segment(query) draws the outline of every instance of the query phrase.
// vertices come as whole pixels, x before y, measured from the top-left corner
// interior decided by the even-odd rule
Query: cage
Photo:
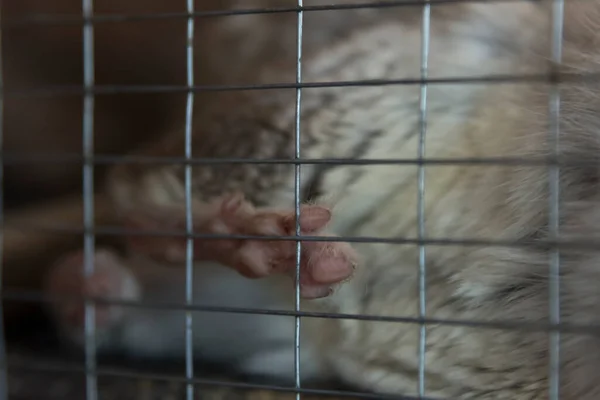
[[[549,332],[548,399],[560,399],[560,332],[598,333],[593,324],[574,326],[560,323],[559,182],[558,153],[540,161],[514,157],[426,158],[430,86],[548,82],[559,87],[556,69],[523,75],[492,73],[458,76],[430,75],[430,51],[432,40],[432,9],[481,2],[477,0],[321,1],[163,1],[63,0],[55,2],[6,0],[1,4],[2,44],[0,115],[2,122],[2,273],[3,323],[0,327],[0,399],[89,399],[362,398],[429,399],[427,373],[427,325],[447,325],[478,329]],[[293,167],[293,180],[289,187],[297,222],[303,201],[300,182],[302,169],[348,165],[352,166],[391,165],[416,168],[414,234],[401,237],[340,237],[342,241],[416,247],[414,294],[417,310],[414,316],[357,315],[307,312],[301,308],[301,259],[300,222],[295,225],[295,277],[292,311],[195,304],[194,258],[193,168],[198,165],[263,162],[242,157],[219,160],[194,156],[192,141],[199,123],[195,109],[209,107],[215,93],[241,91],[271,92],[281,89],[293,93],[293,124],[280,129],[293,130],[293,158],[266,161]],[[426,229],[426,166],[468,165],[483,169],[490,165],[529,165],[537,163],[550,170],[548,240],[550,259],[548,263],[548,323],[518,320],[482,321],[429,316],[428,307],[429,246],[447,247],[524,246],[519,241],[472,238],[429,238]],[[186,253],[178,274],[185,273],[184,304],[130,304],[126,301],[94,299],[86,302],[82,353],[71,354],[58,340],[37,306],[53,301],[39,291],[42,278],[55,258],[70,249],[83,247],[84,275],[94,274],[94,251],[106,245],[123,246],[119,239],[130,232],[122,228],[102,192],[106,169],[117,164],[144,165],[162,163],[180,164],[184,185]],[[323,88],[387,87],[393,85],[413,88],[416,97],[413,156],[403,158],[369,159],[365,157],[305,159],[302,138],[308,116],[303,115],[305,91]],[[411,366],[416,388],[412,393],[379,394],[348,387],[348,383],[330,382],[315,387],[301,383],[302,357],[301,325],[306,318],[336,319],[409,324],[418,328],[417,365]],[[294,319],[293,385],[286,385],[240,377],[227,369],[196,364],[193,319],[200,313],[286,316]],[[397,78],[385,70],[374,79],[346,79],[342,67],[337,80],[305,81],[302,54],[326,41],[346,39],[349,30],[409,12],[420,44],[413,52],[414,76]],[[130,359],[122,355],[98,356],[95,308],[108,303],[131,307],[186,310],[183,340],[185,351],[169,360]],[[181,121],[182,155],[165,160],[125,154],[152,143],[173,126],[173,121]],[[552,67],[561,65],[564,0],[549,0],[553,12],[550,55]],[[247,79],[264,60],[296,72],[294,81],[256,82]],[[557,153],[560,130],[560,91],[554,87],[549,96],[549,140]],[[526,1],[492,0],[486,3],[522,3]],[[351,109],[360,117],[360,104]],[[260,29],[268,25],[280,30]]]

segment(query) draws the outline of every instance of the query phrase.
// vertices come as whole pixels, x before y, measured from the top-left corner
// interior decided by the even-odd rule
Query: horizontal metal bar
[[[154,302],[121,300],[98,297],[93,297],[69,295],[49,296],[36,291],[30,291],[7,287],[2,291],[2,299],[27,303],[50,303],[62,300],[73,300],[80,301],[89,300],[101,305],[117,305],[127,307],[147,309],[182,311],[195,311],[219,313],[261,315],[314,318],[354,320],[374,322],[388,322],[397,323],[454,326],[488,329],[530,332],[561,332],[586,335],[600,336],[600,324],[572,324],[564,323],[552,324],[546,321],[542,322],[529,322],[505,320],[492,320],[484,321],[480,320],[446,319],[423,317],[399,317],[353,314],[315,312],[259,309],[249,308],[218,306],[206,306],[198,304],[188,305],[183,303]]]
[[[580,167],[600,165],[600,157],[580,158],[574,159],[570,157],[489,157],[443,158],[367,159],[329,158],[282,159],[208,158],[193,158],[128,155],[95,155],[88,160],[80,154],[38,154],[34,153],[26,154],[20,154],[4,152],[0,157],[4,165],[43,164],[82,164],[88,161],[92,164],[99,165],[141,164],[154,165],[216,165],[241,164],[268,165],[308,165],[359,166],[398,165],[463,166],[479,166],[483,165],[496,166],[539,166]]]
[[[93,23],[117,23],[137,21],[168,19],[179,19],[220,17],[240,15],[271,14],[342,10],[385,8],[415,6],[422,6],[422,0],[401,0],[395,1],[366,2],[351,4],[338,4],[326,5],[267,8],[216,10],[195,12],[191,13],[185,12],[132,14],[97,14],[89,19],[74,15],[46,14],[36,14],[14,18],[5,18],[2,22],[2,29],[18,28],[30,25],[67,25]],[[460,3],[477,3],[484,2],[505,3],[531,1],[529,0],[430,0],[431,5],[440,5]]]
[[[298,393],[309,395],[340,397],[350,397],[362,399],[385,400],[417,400],[418,398],[408,396],[396,395],[387,395],[346,391],[296,388],[274,385],[224,381],[202,378],[195,378],[189,379],[178,375],[139,372],[118,368],[113,368],[101,367],[93,371],[99,376],[160,381],[179,383],[233,388],[237,389],[260,390],[266,390],[279,392]],[[71,363],[60,362],[42,363],[33,364],[30,362],[17,362],[11,361],[9,356],[9,366],[12,371],[33,372],[78,373],[84,374],[86,371],[85,367]],[[438,398],[422,397],[419,400],[443,400]]]
[[[134,94],[180,93],[197,92],[213,92],[259,90],[296,89],[352,87],[386,86],[395,85],[411,85],[478,84],[488,83],[492,84],[511,83],[523,83],[540,82],[556,84],[570,82],[587,82],[600,80],[600,73],[595,72],[591,73],[576,73],[514,75],[507,74],[462,77],[418,78],[390,79],[378,79],[343,81],[286,83],[219,85],[197,85],[193,86],[177,85],[97,85],[88,89],[80,85],[69,85],[49,86],[38,89],[13,89],[7,90],[3,87],[0,88],[6,98],[15,97],[40,97],[70,95],[83,95],[87,94],[100,95],[121,94],[125,93]]]
[[[327,236],[293,235],[285,236],[265,235],[205,234],[199,233],[187,234],[183,229],[178,231],[170,230],[161,231],[155,230],[137,230],[118,227],[96,225],[93,229],[87,230],[83,227],[68,225],[50,224],[35,224],[19,223],[19,226],[5,226],[5,231],[33,232],[51,232],[57,234],[92,234],[96,236],[127,236],[170,237],[189,238],[207,240],[248,240],[281,241],[326,242],[365,243],[372,243],[406,245],[453,246],[478,247],[527,247],[535,249],[550,249],[554,248],[567,249],[589,250],[598,251],[600,244],[600,240],[547,240],[543,239],[527,240],[505,240],[462,238],[428,238],[398,237],[344,236]]]

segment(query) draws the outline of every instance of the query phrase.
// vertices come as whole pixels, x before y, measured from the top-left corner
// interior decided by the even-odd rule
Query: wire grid
[[[295,363],[294,367],[296,395],[297,400],[301,399],[300,388],[301,390],[300,339],[301,317],[298,315],[295,316],[294,347],[294,357]],[[300,184],[301,172],[301,163],[296,163],[294,171],[294,200],[295,218],[296,222],[295,227],[295,235],[300,236],[300,214],[301,192]],[[302,48],[303,26],[303,12],[299,9],[297,20],[297,33],[296,84],[302,83]],[[301,143],[300,138],[300,124],[302,91],[302,87],[297,87],[296,93],[295,128],[294,134],[295,138],[295,152],[294,157],[296,161],[300,158]],[[300,288],[301,242],[297,239],[296,244],[295,288],[295,294],[294,309],[297,314],[300,310],[300,301],[301,303]],[[298,0],[298,7],[303,7],[303,0]]]
[[[193,319],[191,311],[187,311],[185,321],[186,334],[185,337],[185,352],[186,376],[188,383],[186,389],[186,395],[188,400],[193,400],[194,396],[194,385],[192,381],[194,377],[193,352]],[[187,21],[186,52],[187,76],[187,85],[191,87],[194,83],[194,29],[195,21],[193,17],[189,17]],[[185,156],[187,160],[192,158],[193,107],[194,101],[194,92],[189,90],[186,103],[185,142]],[[186,279],[185,300],[187,306],[193,303],[193,239],[189,236],[186,242]],[[192,203],[192,170],[191,165],[187,164],[185,168],[185,190],[186,232],[188,235],[193,232]],[[187,0],[186,6],[188,13],[194,13],[194,0]]]
[[[425,141],[427,126],[427,88],[428,68],[430,33],[430,27],[431,7],[428,0],[425,0],[425,4],[423,10],[421,32],[422,43],[421,52],[421,79],[425,82],[421,86],[419,107],[420,117],[420,125],[418,154],[417,158],[421,160],[425,158]],[[418,262],[418,275],[419,317],[424,319],[426,315],[426,252],[425,245],[419,245]],[[425,165],[419,165],[418,176],[418,199],[417,204],[418,236],[420,240],[425,239]],[[425,397],[425,362],[426,340],[426,325],[421,323],[419,335],[419,350],[418,384],[417,391],[420,398]]]
[[[182,235],[176,232],[134,232],[93,226],[93,168],[97,164],[134,163],[185,163],[186,199],[186,304],[159,304],[96,300],[100,304],[119,304],[127,306],[186,310],[186,377],[141,374],[96,367],[95,348],[94,303],[86,302],[86,356],[85,369],[88,400],[97,398],[97,375],[141,377],[174,381],[178,380],[187,383],[187,399],[193,399],[195,383],[296,392],[299,399],[301,394],[354,395],[346,392],[303,389],[300,380],[300,317],[335,318],[412,323],[420,324],[418,398],[425,399],[425,361],[426,325],[431,323],[497,329],[520,329],[526,331],[548,331],[550,336],[549,395],[550,400],[559,400],[560,332],[589,333],[598,331],[598,326],[566,324],[560,323],[560,246],[575,245],[591,248],[599,244],[593,241],[572,243],[558,241],[559,227],[559,178],[560,170],[559,143],[560,93],[555,78],[549,102],[550,119],[549,134],[553,151],[553,156],[537,160],[513,158],[481,159],[425,159],[425,137],[427,129],[427,84],[528,82],[553,80],[550,75],[502,75],[461,78],[428,79],[428,66],[431,5],[441,5],[463,2],[477,2],[483,0],[433,0],[393,1],[345,5],[305,6],[298,0],[298,7],[195,12],[193,0],[188,0],[186,13],[131,15],[93,15],[93,0],[82,0],[82,18],[40,15],[3,22],[3,29],[26,24],[83,24],[84,87],[68,86],[8,92],[4,90],[0,57],[0,143],[2,138],[2,105],[6,96],[84,95],[83,156],[67,157],[67,161],[84,162],[84,228],[81,232],[84,236],[85,274],[93,273],[94,237],[99,234],[164,234]],[[425,166],[430,164],[503,165],[548,165],[550,196],[549,226],[551,239],[541,244],[552,246],[549,262],[550,279],[549,296],[550,319],[548,324],[505,321],[485,322],[426,318],[426,245],[464,245],[531,246],[531,242],[507,242],[471,239],[459,240],[425,238]],[[300,176],[302,164],[343,164],[359,165],[418,164],[418,238],[339,238],[345,242],[418,244],[418,268],[419,318],[377,317],[328,313],[301,312],[300,307],[299,277],[301,250],[299,219],[300,205]],[[194,234],[191,210],[191,166],[203,163],[293,163],[295,167],[295,208],[297,220],[295,237],[261,237],[262,240],[297,240],[295,312],[192,305],[193,238],[219,238],[224,236]],[[302,159],[300,152],[300,116],[302,89],[308,87],[391,85],[420,85],[420,127],[417,159],[372,160]],[[423,5],[422,24],[421,79],[350,81],[315,83],[301,81],[303,13],[314,11],[403,6]],[[296,321],[295,336],[295,389],[268,385],[222,382],[194,377],[192,358],[192,311],[227,312],[294,316]],[[296,82],[259,85],[194,85],[193,44],[195,18],[265,13],[284,13],[297,12],[297,67]],[[248,90],[265,90],[283,88],[296,88],[295,147],[294,160],[192,159],[191,146],[193,124],[192,113],[195,91]],[[94,85],[93,24],[163,18],[185,18],[187,22],[187,84],[183,86]],[[94,96],[104,94],[146,92],[187,92],[185,142],[185,157],[180,159],[154,159],[150,157],[129,157],[93,156]],[[562,55],[564,0],[553,0],[552,60],[555,67],[560,64]],[[0,324],[0,400],[8,398],[4,329]],[[2,298],[25,301],[49,301],[38,294],[2,289]],[[26,157],[3,154],[0,178],[3,166],[35,161]],[[562,74],[561,80],[599,78],[594,74],[571,76]],[[37,162],[66,161],[62,155],[55,157],[34,157]],[[360,398],[400,398],[396,396],[360,394]],[[70,366],[37,367],[44,369],[81,370]],[[301,236],[303,241],[333,240],[328,238]],[[0,223],[3,219],[2,195],[0,191]],[[76,232],[77,228],[61,227],[57,230]],[[234,235],[241,239],[258,238],[245,235]],[[24,229],[58,229],[38,226]],[[579,163],[595,163],[595,160],[580,160]],[[507,2],[524,0],[501,0]]]
[[[553,248],[550,254],[549,267],[549,314],[551,323],[560,323],[560,252],[559,248]],[[557,166],[550,166],[549,171],[549,187],[550,191],[549,202],[549,233],[553,238],[557,238],[559,234],[560,215],[559,210],[560,198],[559,183],[560,171]],[[549,343],[550,360],[549,371],[549,400],[560,400],[560,332],[551,332]],[[564,13],[564,0],[553,0],[552,37],[552,60],[554,70],[561,64],[562,55],[563,25]],[[556,85],[552,85],[549,103],[550,119],[550,128],[549,132],[551,148],[555,156],[559,154],[560,138],[560,88]]]
[[[84,226],[87,230],[84,234],[84,276],[90,277],[94,272],[95,237],[93,233],[94,221],[94,165],[89,162],[94,153],[94,109],[95,99],[92,93],[86,92],[84,96],[83,111],[83,147],[82,152],[84,157],[83,172]],[[96,400],[98,396],[97,379],[95,310],[95,304],[89,299],[85,299],[85,316],[84,326],[85,340],[86,396],[86,400]],[[83,26],[83,79],[85,88],[90,88],[94,86],[94,26],[87,20]],[[82,0],[82,14],[85,19],[93,15],[93,0]]]

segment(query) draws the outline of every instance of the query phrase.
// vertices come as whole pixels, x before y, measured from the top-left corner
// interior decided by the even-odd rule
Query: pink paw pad
[[[357,258],[355,252],[348,244],[340,242],[312,241],[302,241],[300,257],[300,290],[302,297],[310,299],[315,298],[325,297],[331,294],[334,286],[351,278],[355,268]],[[236,263],[237,269],[241,273],[250,277],[260,277],[278,273],[283,273],[295,277],[296,273],[297,246],[295,241],[261,241],[256,240],[245,242],[238,251]],[[249,234],[260,235],[272,235],[295,236],[296,231],[295,212],[262,211],[255,214],[248,222],[248,226],[253,228]],[[308,205],[301,207],[299,223],[301,235],[322,236],[317,233],[324,229],[331,218],[331,211],[321,206]]]
[[[92,275],[86,278],[83,273],[84,257],[83,252],[79,251],[71,254],[59,261],[50,272],[47,283],[46,292],[50,297],[56,297],[51,305],[52,309],[61,322],[73,327],[83,327],[85,319],[85,305],[83,297],[102,298],[113,299],[122,297],[127,288],[126,281],[128,277],[115,255],[106,251],[98,251],[95,255],[94,271]],[[108,327],[121,316],[120,307],[107,304],[97,303],[95,309],[96,324],[98,328]]]

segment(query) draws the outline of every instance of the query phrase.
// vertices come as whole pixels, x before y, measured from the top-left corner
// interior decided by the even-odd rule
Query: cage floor
[[[55,336],[45,327],[37,326],[32,333],[30,328],[27,334],[21,331],[13,332],[7,346],[9,400],[86,400],[86,379],[83,366],[83,359],[70,353],[59,346]],[[98,360],[97,388],[98,400],[186,400],[186,385],[183,381],[184,373],[183,364],[170,362],[156,362],[103,358]],[[241,387],[244,383],[240,378],[231,377],[224,371],[212,370],[204,368],[196,370],[198,378],[219,382],[221,384],[194,384],[194,400],[253,400],[294,399],[296,393],[263,389],[253,389]],[[321,399],[338,400],[354,398],[357,396],[302,395],[303,399],[317,400]],[[336,390],[340,387],[331,385],[320,388],[326,390]],[[226,386],[231,383],[236,386]]]

